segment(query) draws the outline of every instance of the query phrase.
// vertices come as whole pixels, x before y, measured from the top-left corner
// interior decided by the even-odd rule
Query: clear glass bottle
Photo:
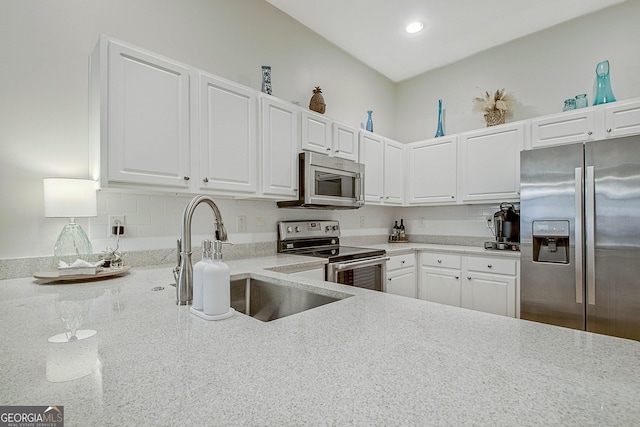
[[[575,96],[575,108],[577,109],[584,108],[588,107],[588,99],[586,94],[580,94]]]
[[[597,64],[596,71],[597,84],[596,93],[593,105],[597,105],[616,101],[611,88],[610,77],[609,61],[605,60]]]

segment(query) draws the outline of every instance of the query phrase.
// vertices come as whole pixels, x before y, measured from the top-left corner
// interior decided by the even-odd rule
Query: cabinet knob
[[[606,130],[608,131],[606,132],[611,133],[612,131],[612,129],[610,128]]]
[[[331,148],[329,147],[325,149],[327,150],[325,151],[331,151]]]
[[[437,261],[439,264],[442,263],[442,260],[438,259]]]
[[[208,183],[209,181],[208,177],[204,177],[206,178],[203,178],[203,182]]]
[[[457,281],[459,278],[459,276],[454,276],[454,277]]]
[[[471,276],[467,276],[467,279],[470,280],[471,280]]]
[[[402,259],[401,264],[405,264],[405,262],[407,261],[403,260]]]
[[[453,199],[456,197],[453,195],[449,196]]]
[[[490,269],[492,268],[492,265],[490,264],[486,266]]]
[[[392,281],[392,278],[388,278],[388,281]]]
[[[592,131],[588,131],[587,135],[588,134],[590,136],[594,133]]]
[[[186,181],[189,181],[190,179],[190,177],[189,176],[185,176],[182,178]]]

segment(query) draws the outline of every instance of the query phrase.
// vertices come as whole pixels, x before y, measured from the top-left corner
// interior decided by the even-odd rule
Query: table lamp
[[[54,262],[56,269],[59,265],[59,261],[63,261],[69,265],[78,259],[90,261],[93,254],[92,246],[86,234],[80,225],[75,222],[76,217],[97,217],[97,201],[96,192],[97,186],[95,181],[82,179],[58,178],[43,178],[45,217],[68,217],[70,221],[63,229],[57,239],[54,249]]]

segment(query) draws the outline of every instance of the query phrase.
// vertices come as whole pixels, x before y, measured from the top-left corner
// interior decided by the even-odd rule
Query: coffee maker
[[[512,203],[504,202],[500,204],[500,209],[493,214],[493,219],[495,242],[485,242],[485,249],[494,249],[519,250],[520,234],[520,217],[519,212]]]

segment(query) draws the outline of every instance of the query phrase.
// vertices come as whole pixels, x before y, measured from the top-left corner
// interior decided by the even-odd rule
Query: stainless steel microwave
[[[298,200],[281,201],[276,204],[280,208],[305,208],[328,209],[355,209],[364,205],[364,165],[359,163],[322,154],[304,151],[299,154],[299,183],[298,192],[299,196]]]

